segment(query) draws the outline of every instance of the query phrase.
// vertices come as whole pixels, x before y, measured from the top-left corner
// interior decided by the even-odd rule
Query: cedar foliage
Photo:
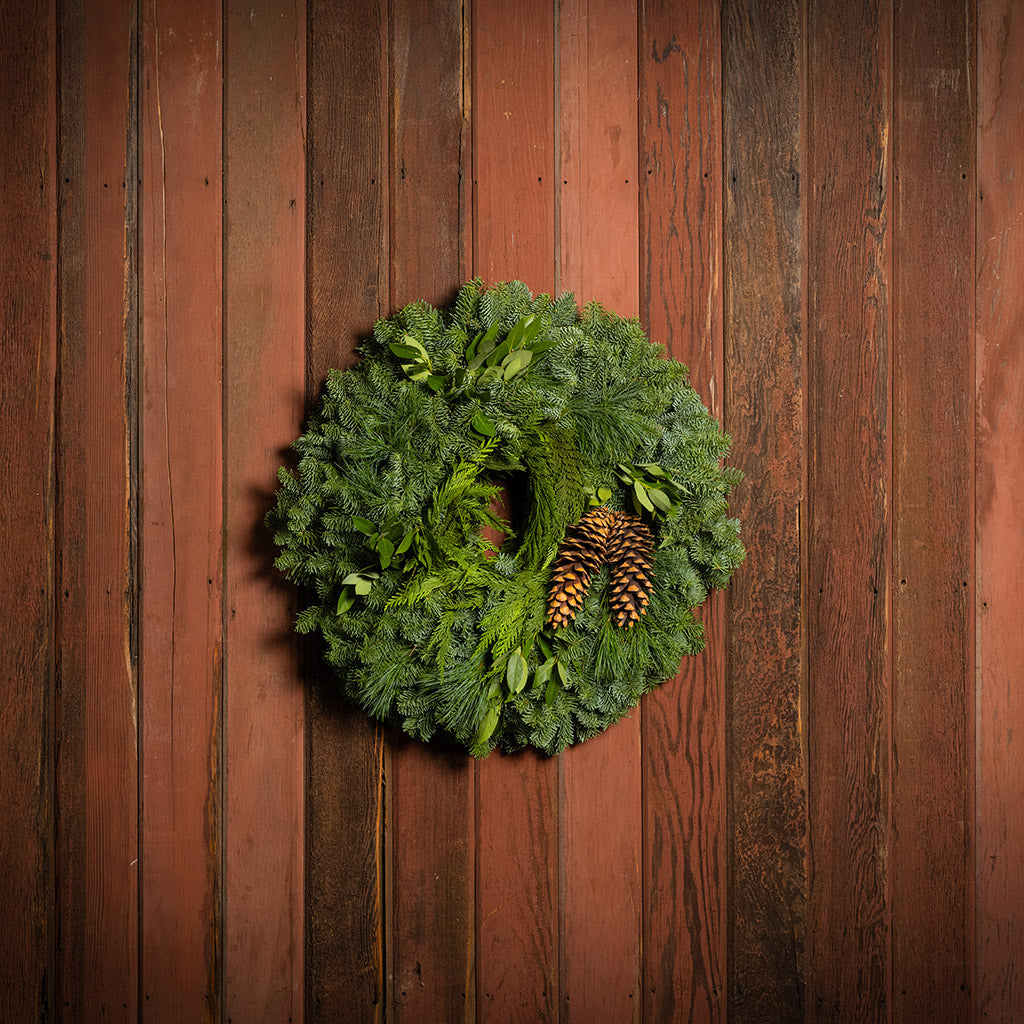
[[[348,696],[371,715],[423,740],[444,735],[481,756],[500,745],[505,751],[531,745],[553,754],[601,731],[677,670],[682,656],[703,649],[703,629],[691,612],[713,587],[723,588],[744,555],[737,521],[728,517],[727,495],[741,475],[721,467],[729,444],[689,383],[687,370],[648,341],[637,319],[622,319],[593,303],[579,311],[572,295],[534,297],[518,280],[485,288],[477,279],[463,286],[449,310],[415,302],[377,323],[354,369],[331,372],[301,436],[294,442],[299,464],[279,472],[279,488],[267,521],[280,552],[275,564],[309,596],[295,628],[322,636],[325,657]],[[624,556],[594,572],[571,624],[553,634],[545,628],[546,597],[558,546],[597,492],[616,513],[636,506],[637,496],[656,498],[652,551],[638,560]],[[526,477],[526,506],[518,535],[488,509],[503,480]],[[624,577],[645,581],[646,613],[624,630],[608,614],[609,603],[631,619],[643,600],[622,597]],[[484,525],[502,530],[507,538],[497,553],[480,535]],[[644,467],[631,487],[622,465]],[[658,488],[659,472],[672,484]]]

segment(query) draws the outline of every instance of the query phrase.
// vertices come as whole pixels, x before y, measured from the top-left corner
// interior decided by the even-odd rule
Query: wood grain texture
[[[305,359],[305,6],[293,0],[258,5],[230,2],[226,8],[224,143],[225,169],[225,508],[226,530],[225,623],[224,999],[228,1016],[235,1021],[303,1021],[303,814],[304,793],[303,690],[298,669],[300,647],[291,629],[298,595],[281,583],[272,563],[276,551],[261,521],[271,502],[283,450],[300,430],[304,407]]]
[[[56,76],[56,18],[54,5],[20,2],[5,5],[0,13],[0,86],[4,99],[0,113],[0,188],[4,197],[4,213],[0,220],[0,250],[6,269],[0,287],[0,425],[7,439],[0,448],[0,465],[5,491],[0,510],[0,599],[7,621],[0,637],[0,664],[4,665],[5,683],[0,701],[0,800],[5,823],[0,833],[0,860],[6,893],[0,917],[0,1017],[14,1021],[41,1020],[53,998],[51,953],[53,889],[53,763],[54,593],[53,542],[54,536],[57,217],[55,208]]]
[[[595,299],[624,317],[639,311],[637,63],[637,21],[634,3],[561,1],[558,5],[560,182],[559,222],[560,288],[573,291],[581,304]],[[559,758],[560,808],[560,1020],[590,1024],[641,1019],[642,818],[641,805],[640,711],[635,711],[600,736],[565,751]]]
[[[889,851],[891,673],[888,611],[890,604],[890,242],[891,8],[886,0],[858,5],[808,5],[807,12],[807,345],[808,459],[807,624],[811,889],[809,898],[806,991],[808,1020],[888,1021],[890,1014],[891,921],[886,863]]]
[[[715,599],[701,610],[709,644],[703,655],[685,659],[678,676],[644,699],[642,719],[643,796],[643,1003],[646,1022],[724,1022],[726,1003],[725,723],[723,601]],[[638,39],[640,100],[640,310],[650,338],[691,368],[691,381],[718,417],[721,413],[723,374],[721,193],[722,141],[720,4],[699,2],[641,4]]]
[[[385,310],[389,294],[387,176],[387,5],[371,0],[349,4],[312,0],[307,5],[307,233],[306,256],[307,310],[306,408],[316,401],[329,368],[351,366],[356,345]],[[347,705],[313,642],[307,649],[305,860],[305,1014],[308,1024],[348,1019],[383,1021],[385,1008],[383,836],[383,740],[380,730],[361,712]]]
[[[142,1015],[146,1022],[219,1019],[222,995],[221,904],[222,524],[222,162],[221,139],[222,64],[221,7],[215,1],[188,7],[153,0],[142,7],[141,121],[142,209],[142,483],[141,544],[142,626],[140,656],[142,793],[142,929],[140,954]]]
[[[391,12],[390,94],[391,263],[391,310],[420,298],[438,306],[449,303],[461,283],[464,253],[468,240],[463,240],[464,205],[469,193],[463,182],[463,172],[468,166],[470,100],[464,89],[469,55],[464,34],[469,5],[449,0],[395,0]]]
[[[748,476],[733,495],[732,508],[741,521],[748,561],[735,576],[729,591],[728,674],[729,678],[730,948],[729,1009],[735,1021],[803,1021],[808,821],[804,723],[806,674],[804,643],[801,514],[804,497],[805,395],[802,276],[804,267],[803,210],[805,173],[801,151],[803,76],[800,3],[795,1],[768,9],[758,3],[728,2],[723,7],[723,75],[726,427],[734,442],[734,461]]]
[[[893,633],[891,890],[894,1021],[968,1022],[972,1021],[974,943],[973,914],[973,598],[974,526],[973,459],[975,422],[973,377],[974,221],[973,15],[968,5],[905,1],[897,5],[894,29],[892,414],[893,418]]]
[[[389,931],[393,944],[393,990],[389,1001],[395,1021],[475,1021],[474,998],[473,909],[474,905],[471,770],[464,752],[390,737],[390,781],[394,788],[389,804],[388,841],[394,845],[391,855],[392,886],[388,912],[392,915]]]
[[[136,6],[119,0],[99,4],[63,3],[60,15],[60,326],[58,592],[57,838],[57,918],[60,936],[55,1012],[67,1022],[138,1020],[138,822],[136,509],[137,505],[137,118],[134,85],[138,38]]]
[[[488,282],[520,278],[536,293],[555,289],[554,23],[551,5],[540,1],[517,4],[480,0],[472,7],[473,117],[472,269]],[[558,800],[556,762],[529,751],[512,756],[492,755],[476,766],[476,980],[478,1021],[558,1020]]]
[[[554,102],[554,34],[552,4],[534,0],[513,5],[491,0],[475,0],[472,9],[472,58],[473,272],[489,283],[516,278],[522,279],[535,293],[554,290],[555,215]]]
[[[394,1018],[402,1023],[474,1020],[474,942],[473,773],[471,761],[464,752],[416,743],[389,731],[390,768],[387,777],[391,807],[386,839],[391,845],[391,898],[389,902]],[[391,309],[421,298],[435,305],[447,305],[462,281],[461,178],[463,166],[463,9],[460,3],[395,0],[390,7],[391,217]]]
[[[977,982],[976,1012],[978,1021],[1008,1021],[1024,1018],[1024,813],[1019,796],[1019,781],[1024,773],[1024,689],[1020,684],[1024,647],[1018,612],[1024,597],[1020,566],[1024,556],[1024,537],[1020,529],[1020,512],[1024,505],[1024,354],[1020,341],[1024,327],[1024,239],[1019,228],[1022,204],[1021,183],[1024,169],[1024,79],[1012,70],[1024,63],[1024,14],[1012,0],[987,0],[978,12],[976,384],[977,392],[976,599],[977,659]]]
[[[633,0],[558,0],[555,6],[558,20],[559,160],[559,290],[574,290],[581,304],[596,298],[604,307],[626,316],[639,313],[639,280],[638,240],[637,9]]]

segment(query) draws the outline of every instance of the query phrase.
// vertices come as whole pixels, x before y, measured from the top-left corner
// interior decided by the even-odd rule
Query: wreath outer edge
[[[307,592],[310,602],[296,617],[297,632],[320,634],[325,658],[351,700],[371,716],[422,740],[445,737],[481,758],[497,747],[509,752],[529,745],[552,755],[601,732],[678,671],[682,657],[704,649],[704,629],[693,613],[712,589],[722,589],[745,556],[738,521],[728,515],[727,496],[743,474],[723,464],[731,445],[692,387],[687,368],[648,340],[638,319],[621,317],[593,302],[578,310],[573,293],[534,296],[520,280],[485,287],[479,277],[463,285],[450,308],[439,309],[419,300],[378,321],[350,370],[332,370],[299,438],[293,442],[298,464],[278,470],[279,486],[266,522],[280,551],[274,565]],[[642,613],[625,629],[608,612],[616,583],[606,563],[589,573],[572,620],[557,630],[548,623],[549,582],[565,532],[594,507],[641,518],[652,537],[651,578]],[[497,505],[504,484],[522,507],[513,524]]]

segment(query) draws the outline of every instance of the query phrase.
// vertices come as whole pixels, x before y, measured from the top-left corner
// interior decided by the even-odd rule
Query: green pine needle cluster
[[[452,307],[441,311],[419,301],[378,322],[354,369],[331,373],[303,434],[295,442],[297,469],[280,471],[276,505],[266,517],[280,551],[275,565],[310,594],[310,603],[297,617],[298,632],[321,634],[325,655],[349,697],[373,716],[423,740],[442,735],[481,756],[498,746],[508,751],[531,745],[552,754],[604,730],[677,670],[682,656],[703,649],[703,629],[692,613],[712,588],[723,588],[744,556],[736,520],[728,517],[727,496],[742,475],[721,465],[730,445],[689,383],[687,369],[648,341],[637,319],[623,319],[593,303],[579,311],[572,295],[534,297],[521,281],[485,287],[477,279],[462,287]],[[656,538],[654,588],[646,615],[631,629],[615,628],[608,614],[607,569],[595,577],[581,611],[569,627],[554,634],[545,626],[545,601],[551,563],[568,526],[579,520],[589,503],[636,511],[650,519]],[[515,525],[503,521],[492,509],[504,484],[522,497]],[[498,550],[481,535],[485,527],[506,537]]]

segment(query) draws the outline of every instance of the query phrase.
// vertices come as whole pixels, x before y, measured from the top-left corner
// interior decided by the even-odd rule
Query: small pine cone
[[[549,593],[547,621],[556,629],[564,628],[571,622],[581,607],[592,577],[604,561],[607,540],[615,520],[615,514],[603,506],[590,511],[574,526],[568,529],[556,556]]]
[[[634,625],[645,611],[648,604],[653,581],[653,536],[648,526],[636,516],[623,512],[617,514],[606,544],[606,554],[611,572],[609,590],[613,621],[619,628],[628,628]]]

